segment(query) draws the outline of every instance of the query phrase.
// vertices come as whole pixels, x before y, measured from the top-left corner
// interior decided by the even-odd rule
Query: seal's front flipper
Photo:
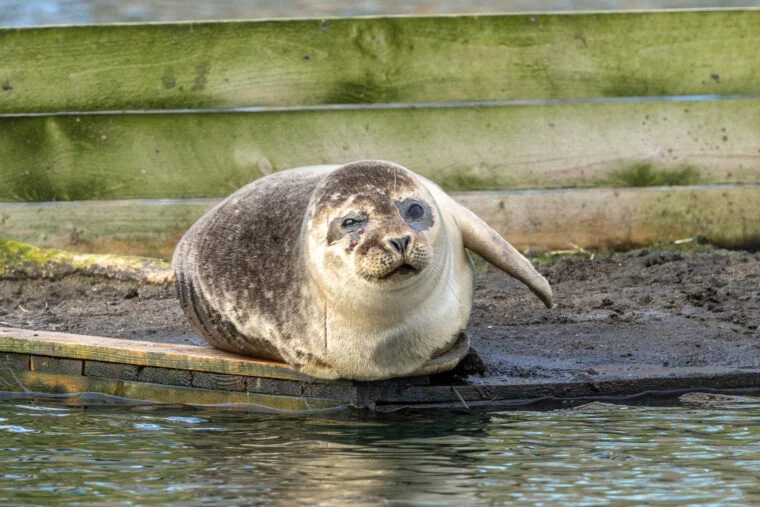
[[[457,204],[457,210],[455,217],[460,229],[465,247],[483,258],[491,264],[527,285],[532,292],[541,299],[548,308],[553,307],[553,296],[551,288],[546,280],[525,257],[482,220],[469,210]]]

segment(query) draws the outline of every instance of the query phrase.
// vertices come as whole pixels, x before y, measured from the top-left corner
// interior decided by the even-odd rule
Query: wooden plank
[[[17,353],[100,361],[218,373],[298,380],[319,381],[298,372],[286,364],[256,360],[224,352],[210,347],[144,342],[52,332],[23,330],[14,328],[0,327],[0,351]]]
[[[192,372],[192,386],[207,389],[229,391],[246,391],[246,377],[241,376],[202,372]],[[275,394],[286,394],[284,393],[272,393]]]
[[[658,242],[667,242],[691,237],[702,236],[715,245],[726,247],[756,247],[760,242],[760,185],[726,188],[720,186],[704,187],[570,190],[546,192],[482,192],[457,195],[457,200],[480,216],[518,248],[538,251],[576,248],[615,249],[645,246]]]
[[[62,27],[0,30],[0,112],[32,112],[74,110],[169,109],[252,106],[550,98],[571,98],[705,94],[760,94],[757,70],[760,65],[760,10],[746,10],[606,13],[576,13],[292,20]]]
[[[110,252],[124,255],[171,259],[173,250],[180,237],[201,215],[221,200],[216,198],[191,200],[157,200],[89,201],[34,203],[0,203],[0,238],[51,248],[64,248],[67,252],[100,253]]]
[[[154,283],[167,283],[173,280],[170,264],[162,260],[135,257],[108,255],[74,254],[56,249],[42,249],[26,244],[0,238],[0,278],[44,278],[57,279],[72,274],[95,275],[124,280],[136,280]]]
[[[273,170],[323,163],[338,163],[371,158],[391,159],[441,184],[447,190],[542,188],[648,184],[639,174],[647,166],[652,180],[673,183],[713,183],[760,182],[760,98],[691,102],[668,101],[512,106],[242,113],[53,116],[50,117],[0,117],[0,193],[1,201],[47,201],[103,199],[221,197]]]
[[[701,235],[718,246],[750,246],[760,240],[760,185],[694,187],[594,189],[535,191],[465,192],[452,194],[456,200],[480,216],[518,248],[539,251],[567,249],[573,244],[586,248],[611,248],[638,246]],[[41,246],[100,253],[155,256],[169,259],[180,236],[198,218],[219,200],[209,199],[171,204],[164,201],[97,201],[70,203],[19,204],[0,204],[0,222],[0,236]],[[146,222],[153,228],[145,233]],[[75,238],[69,233],[74,230],[78,231]]]
[[[249,392],[267,394],[276,394],[301,397],[303,394],[303,382],[288,380],[273,379],[257,377],[246,377],[246,390]]]
[[[129,364],[111,363],[99,361],[84,361],[84,376],[98,377],[122,380],[137,380],[140,368],[139,366]]]
[[[0,371],[21,371],[30,370],[31,356],[25,354],[5,353],[0,353]]]
[[[192,371],[183,369],[152,367],[142,367],[138,375],[138,381],[148,383],[177,386],[191,386],[192,380]]]
[[[39,356],[33,355],[31,357],[30,370],[48,373],[71,375],[82,375],[84,366],[83,361],[76,359],[71,359],[52,357]]]
[[[101,378],[38,372],[17,372],[14,385],[4,385],[1,390],[32,392],[56,394],[98,393],[141,401],[199,406],[229,405],[244,405],[254,410],[254,406],[279,411],[297,411],[320,410],[342,407],[346,404],[336,400],[320,399],[309,399],[284,396],[226,391],[219,391]]]

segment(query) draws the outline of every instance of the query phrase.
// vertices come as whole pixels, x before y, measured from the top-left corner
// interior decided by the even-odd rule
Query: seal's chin
[[[385,283],[406,281],[413,278],[421,272],[425,268],[426,264],[417,265],[407,262],[401,261],[400,263],[388,267],[378,272],[370,273],[362,273],[363,277],[369,281],[377,283]]]
[[[388,279],[392,277],[400,277],[404,275],[417,274],[419,271],[419,269],[407,263],[405,263],[393,269],[386,274],[379,277],[378,278],[382,280]]]

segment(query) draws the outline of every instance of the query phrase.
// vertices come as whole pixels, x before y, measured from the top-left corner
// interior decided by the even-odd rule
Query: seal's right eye
[[[346,218],[342,223],[342,227],[347,228],[349,228],[354,226],[359,223],[358,222],[357,220],[350,218]]]

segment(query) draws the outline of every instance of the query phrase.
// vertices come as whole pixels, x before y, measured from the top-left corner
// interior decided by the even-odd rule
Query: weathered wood
[[[192,371],[184,369],[151,367],[144,367],[140,369],[138,376],[138,381],[157,384],[177,386],[191,386],[192,380]]]
[[[192,386],[207,389],[229,391],[246,391],[246,377],[241,376],[202,372],[192,372]],[[274,394],[287,394],[285,393],[271,393]]]
[[[71,375],[82,375],[84,366],[83,361],[76,359],[70,359],[62,358],[31,355],[30,370],[48,373]]]
[[[92,361],[86,360],[84,368],[84,375],[88,376],[124,380],[137,380],[138,378],[140,367],[135,365],[119,363],[112,363],[97,361]]]
[[[17,371],[24,371],[30,369],[31,361],[31,356],[25,354],[5,353],[0,353],[0,371],[6,371],[10,370]]]
[[[297,381],[276,379],[257,377],[246,377],[246,390],[249,392],[265,394],[276,394],[301,397],[303,394],[303,382]]]
[[[452,190],[572,187],[637,184],[636,175],[642,164],[650,164],[655,172],[664,169],[672,171],[671,184],[760,182],[760,99],[736,99],[695,102],[671,101],[513,106],[246,113],[54,116],[48,117],[0,118],[0,201],[46,201],[103,199],[221,197],[273,170],[323,163],[338,163],[376,157],[396,161]]]
[[[139,401],[201,406],[212,405],[243,405],[255,410],[255,405],[262,409],[285,411],[323,410],[344,406],[343,402],[326,399],[310,399],[262,394],[227,391],[217,391],[188,387],[172,386],[122,380],[26,371],[15,373],[14,384],[0,387],[1,391],[21,391],[57,394],[98,393]]]
[[[750,247],[760,243],[760,184],[742,187],[703,187],[569,190],[546,192],[489,192],[458,194],[457,200],[483,218],[496,230],[519,248],[539,251],[559,249],[586,248],[614,249],[635,247],[699,236],[703,236],[713,244],[728,247]]]
[[[311,379],[285,364],[256,360],[228,353],[209,347],[146,342],[41,331],[36,332],[22,329],[0,327],[0,351],[17,353],[131,364],[137,365],[231,374],[301,380]]]
[[[184,232],[204,213],[221,199],[183,200],[86,201],[41,203],[0,203],[0,238],[46,247],[62,248],[69,252],[105,253],[170,259],[175,245]]]
[[[83,199],[223,196],[270,170],[319,163],[333,163],[365,158],[384,158],[397,161],[453,190],[556,187],[609,184],[615,172],[637,166],[643,160],[664,168],[679,168],[687,163],[701,172],[702,182],[760,181],[760,101],[728,100],[696,103],[667,102],[441,109],[349,111],[292,113],[5,118],[0,123],[0,152],[5,162],[0,170],[0,198],[7,200],[72,200]]]
[[[308,399],[314,398],[323,399],[332,399],[356,405],[358,397],[356,384],[347,382],[326,383],[314,384],[316,383],[303,382],[302,387],[303,387],[302,396]]]
[[[372,403],[378,405],[426,406],[432,408],[442,405],[465,407],[485,407],[523,400],[562,399],[573,399],[602,396],[606,397],[629,396],[649,391],[679,391],[701,388],[728,389],[756,388],[760,379],[760,370],[737,370],[726,368],[687,367],[683,368],[671,368],[656,375],[650,369],[642,373],[618,370],[615,378],[592,381],[577,381],[573,382],[515,379],[492,385],[462,385],[408,386],[389,383],[377,383],[360,386],[359,405]]]
[[[0,112],[31,112],[75,110],[168,109],[251,106],[549,98],[566,98],[708,94],[760,94],[757,72],[760,61],[759,10],[705,11],[547,14],[377,18],[57,27],[0,30]]]
[[[586,248],[600,248],[647,245],[659,241],[669,241],[701,235],[717,245],[731,246],[752,245],[760,235],[760,185],[745,185],[729,187],[692,187],[593,189],[534,191],[475,192],[453,193],[454,198],[480,216],[518,248],[539,251],[567,249],[573,244]],[[0,226],[0,236],[41,246],[93,252],[135,255],[151,255],[169,259],[181,234],[208,209],[220,201],[214,198],[169,204],[165,201],[97,201],[70,203],[19,204],[0,204],[0,217],[4,217],[4,225]],[[152,224],[151,232],[145,232],[145,224]],[[75,238],[70,235],[71,230],[78,231]]]
[[[42,278],[57,279],[73,274],[95,275],[124,280],[136,280],[154,283],[169,283],[173,278],[170,265],[166,262],[156,259],[112,255],[74,254],[56,249],[41,249],[25,243],[16,242],[0,238],[0,279]]]

